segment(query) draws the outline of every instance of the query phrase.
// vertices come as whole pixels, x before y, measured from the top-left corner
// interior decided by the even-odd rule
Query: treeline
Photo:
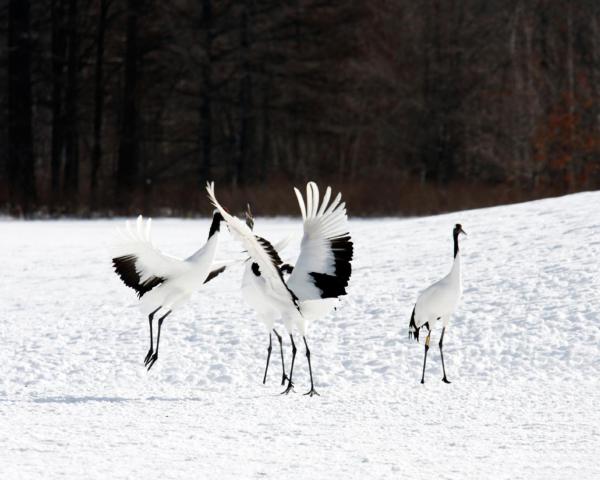
[[[295,213],[290,186],[311,178],[342,188],[355,213],[421,213],[490,204],[600,187],[600,3],[592,0],[426,0],[422,1],[224,0],[1,0],[0,11],[0,128],[5,148],[0,149],[0,199],[6,213],[101,214],[144,212],[151,214],[205,213],[208,209],[202,185],[212,178],[232,206],[256,200],[262,213]]]

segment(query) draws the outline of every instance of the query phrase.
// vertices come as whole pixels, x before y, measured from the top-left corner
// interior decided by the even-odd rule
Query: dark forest
[[[145,214],[164,215],[200,215],[210,211],[203,186],[214,179],[224,203],[241,208],[250,200],[258,214],[287,214],[297,212],[291,187],[311,178],[343,190],[351,215],[420,214],[524,200],[600,187],[600,2],[592,0],[445,0],[297,1],[128,0],[2,0],[0,4],[0,116],[0,210],[18,216]]]

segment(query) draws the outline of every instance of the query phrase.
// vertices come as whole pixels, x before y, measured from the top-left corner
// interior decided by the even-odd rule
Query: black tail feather
[[[419,333],[420,327],[417,327],[416,323],[415,322],[415,307],[414,306],[409,324],[409,328],[408,335],[409,340],[413,338],[418,342],[419,340]]]

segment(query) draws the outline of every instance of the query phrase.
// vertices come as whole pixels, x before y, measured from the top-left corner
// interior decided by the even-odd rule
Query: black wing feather
[[[273,264],[277,269],[283,262],[275,249],[269,241],[259,236],[255,236],[257,240],[261,245],[269,256]]]
[[[211,271],[204,282],[204,284],[208,283],[210,281],[226,270],[227,266],[223,266],[219,268]]]
[[[294,268],[292,265],[285,263],[286,264],[282,264],[279,268],[282,273],[292,274]]]
[[[137,256],[131,254],[113,258],[112,261],[115,271],[121,278],[125,285],[133,289],[137,292],[138,298],[140,298],[146,293],[165,281],[165,278],[153,276],[144,282],[140,283],[140,277],[135,265],[137,260]]]
[[[335,298],[347,294],[346,289],[348,285],[352,270],[351,263],[353,256],[353,243],[349,234],[330,239],[330,247],[334,257],[334,263],[335,269],[333,275],[314,272],[309,273],[313,279],[315,286],[321,290],[321,298]]]

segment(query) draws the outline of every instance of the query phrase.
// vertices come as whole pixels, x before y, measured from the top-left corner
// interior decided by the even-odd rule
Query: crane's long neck
[[[215,213],[210,228],[208,238],[205,245],[193,254],[188,260],[194,262],[200,262],[207,260],[209,264],[212,262],[216,254],[218,243],[218,239],[220,231],[220,225],[222,218],[219,213]]]
[[[218,244],[219,234],[219,230],[216,230],[215,232],[210,235],[209,236],[206,243],[205,248],[209,255],[213,258],[216,253],[217,246]]]
[[[213,235],[218,234],[220,231],[220,225],[223,218],[219,212],[215,212],[213,216],[212,222],[210,228],[208,238],[209,242]]]
[[[215,256],[218,243],[218,239],[220,231],[221,222],[223,218],[219,212],[215,212],[212,220],[206,245],[207,252],[211,259]]]
[[[458,238],[459,232],[454,231],[456,232],[453,233],[454,247],[454,258],[456,258],[458,256],[459,252],[459,243]]]
[[[453,235],[454,241],[454,259],[452,267],[449,276],[455,278],[457,282],[461,283],[461,266],[459,245],[458,238],[458,231]]]

